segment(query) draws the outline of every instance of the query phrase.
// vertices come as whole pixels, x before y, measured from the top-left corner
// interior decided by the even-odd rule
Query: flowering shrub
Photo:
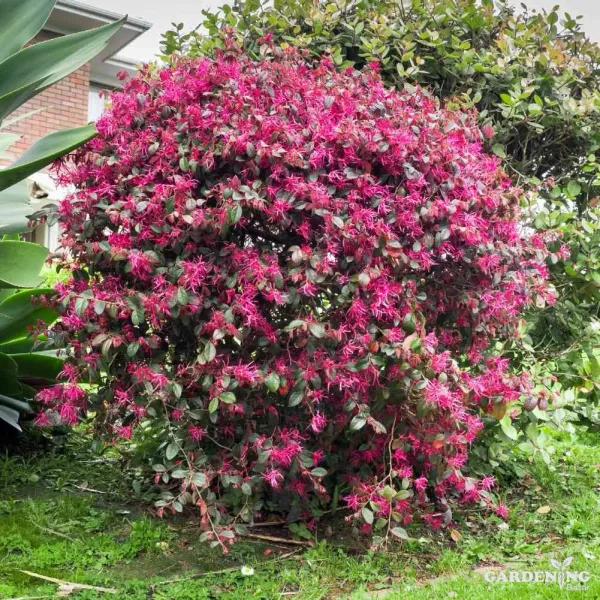
[[[545,284],[545,246],[540,236],[525,240],[518,224],[518,192],[499,166],[499,159],[482,152],[483,138],[471,113],[443,109],[422,90],[386,90],[374,66],[362,73],[349,69],[339,73],[327,59],[312,68],[292,51],[255,63],[232,45],[213,59],[175,59],[165,68],[148,67],[112,96],[112,107],[97,123],[99,135],[60,170],[62,182],[77,189],[59,208],[72,280],[57,287],[63,318],[54,335],[71,348],[63,384],[41,394],[40,425],[58,416],[68,424],[92,407],[99,430],[114,438],[139,436],[141,457],[164,490],[157,504],[160,514],[197,504],[207,539],[223,547],[260,513],[277,510],[306,521],[341,503],[350,518],[363,519],[362,531],[375,530],[374,544],[407,534],[402,527],[417,515],[436,528],[452,520],[448,499],[483,502],[503,514],[490,493],[492,478],[477,481],[462,473],[469,446],[481,428],[480,413],[503,417],[507,404],[528,391],[527,377],[510,374],[508,362],[487,350],[492,336],[513,335],[519,312],[528,305],[553,300]],[[98,385],[87,395],[79,385],[84,380]]]
[[[548,412],[530,411],[533,401],[519,403],[523,411],[515,422],[484,420],[485,430],[470,453],[469,468],[472,472],[489,473],[490,462],[498,477],[523,475],[500,444],[507,435],[534,456],[548,459],[551,441],[538,434],[537,423],[564,427],[566,418],[589,428],[600,421],[600,394],[594,392],[600,382],[600,368],[596,368],[598,345],[595,332],[600,291],[595,282],[594,254],[598,246],[593,239],[600,236],[600,223],[597,213],[600,188],[600,46],[586,36],[582,17],[563,12],[556,6],[538,12],[509,0],[389,0],[346,1],[314,0],[310,2],[264,1],[222,3],[220,9],[202,11],[202,27],[187,32],[177,26],[163,36],[162,49],[165,55],[212,56],[215,48],[221,48],[223,27],[235,27],[237,38],[251,56],[264,52],[263,38],[268,35],[274,47],[296,46],[318,56],[326,52],[340,69],[350,65],[360,70],[374,60],[380,61],[382,79],[390,86],[401,87],[408,83],[427,87],[438,98],[459,103],[462,108],[477,106],[479,126],[490,136],[485,147],[503,159],[503,164],[526,190],[535,189],[534,201],[526,212],[529,226],[539,231],[559,228],[562,238],[553,242],[547,260],[552,284],[562,292],[557,302],[544,310],[527,311],[521,337],[501,341],[517,369],[528,371],[538,390],[556,398]],[[572,251],[569,259],[559,251],[563,243]]]

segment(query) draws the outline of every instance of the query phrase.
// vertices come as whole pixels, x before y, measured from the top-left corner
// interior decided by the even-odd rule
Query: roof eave
[[[115,56],[141,35],[151,28],[152,24],[142,19],[127,16],[122,28],[114,35],[105,49],[91,61],[91,81],[110,87],[116,87],[120,84],[115,74],[120,70],[125,70],[131,73],[135,71],[135,62]],[[120,20],[124,15],[96,7],[89,6],[75,0],[59,0],[44,28],[45,30],[63,35],[97,27]]]

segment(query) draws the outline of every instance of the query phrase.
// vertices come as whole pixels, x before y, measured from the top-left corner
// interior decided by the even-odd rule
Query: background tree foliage
[[[540,388],[560,393],[551,417],[536,408],[533,415],[524,413],[523,432],[532,420],[553,418],[596,426],[599,422],[597,404],[600,379],[598,313],[600,294],[599,213],[600,159],[600,48],[586,37],[579,19],[555,9],[540,13],[514,9],[507,0],[408,0],[402,3],[392,0],[333,1],[327,2],[278,1],[272,7],[257,1],[237,2],[214,13],[204,11],[203,27],[209,33],[184,32],[182,24],[165,34],[163,48],[165,58],[178,51],[195,56],[212,53],[222,42],[218,32],[224,27],[234,28],[248,51],[260,57],[265,35],[283,49],[290,45],[307,49],[313,55],[330,54],[336,65],[360,68],[376,60],[388,85],[400,88],[408,83],[429,87],[443,102],[477,108],[482,126],[491,137],[490,149],[504,160],[508,170],[525,191],[521,203],[530,205],[531,225],[540,230],[554,228],[560,230],[572,256],[564,261],[552,253],[547,262],[561,297],[555,306],[529,315],[522,329],[523,340],[504,349],[536,375]],[[505,426],[505,434],[513,438],[514,432]],[[538,438],[530,434],[530,441],[536,446]]]

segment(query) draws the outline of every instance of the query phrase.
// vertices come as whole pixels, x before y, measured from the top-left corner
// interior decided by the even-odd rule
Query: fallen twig
[[[284,544],[293,545],[298,545],[306,547],[310,547],[314,546],[314,541],[310,540],[297,540],[266,535],[261,534],[257,534],[247,533],[243,537],[253,538],[265,541]]]
[[[56,578],[50,577],[33,572],[25,570],[18,569],[19,571],[32,577],[55,583],[62,587],[67,587],[73,590],[81,589],[97,591],[105,593],[116,594],[120,592],[117,589],[111,588],[106,588],[84,584],[82,584],[64,581]]]
[[[158,582],[152,585],[153,591],[156,586],[168,585],[172,583],[176,583],[182,581],[193,580],[202,578],[206,576],[216,575],[221,574],[238,571],[242,568],[239,566],[235,566],[237,567],[233,567],[214,571],[209,571],[195,574],[185,577],[162,581],[163,582]]]
[[[98,490],[84,486],[77,485],[75,484],[70,484],[74,487],[83,491],[93,493],[102,494],[106,494],[109,492]]]
[[[257,528],[266,527],[285,526],[288,522],[281,520],[283,521],[276,521],[260,522],[251,524],[245,524],[246,527],[250,529]],[[195,523],[194,525],[186,526],[182,529],[189,530],[198,530],[199,526]]]
[[[249,544],[257,544],[263,546],[265,545],[265,542],[261,540],[248,538],[246,536],[245,541],[245,542]],[[279,549],[284,551],[288,550],[289,546],[278,544],[271,542],[269,542],[269,546],[273,548]]]
[[[287,524],[286,521],[272,521],[268,522],[263,522],[255,523],[251,525],[247,525],[247,527],[252,528],[266,527],[277,526],[283,526]]]
[[[39,600],[47,598],[51,598],[51,596],[49,596],[45,595],[46,596],[29,596],[23,597],[11,598],[5,599],[8,600]]]
[[[82,541],[77,539],[69,536],[65,534],[51,529],[40,525],[39,524],[32,521],[32,524],[40,529],[45,532],[54,535],[61,537],[75,543],[75,542],[79,542]]]

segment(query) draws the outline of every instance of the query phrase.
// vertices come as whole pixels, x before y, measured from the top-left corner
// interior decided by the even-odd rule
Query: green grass
[[[55,450],[31,458],[3,457],[0,464],[0,598],[55,597],[58,586],[23,574],[21,569],[67,581],[118,588],[118,595],[81,590],[68,596],[78,600],[104,598],[140,600],[181,600],[258,598],[269,599],[285,598],[314,599],[329,598],[411,600],[447,598],[493,600],[520,598],[600,598],[600,446],[596,437],[573,441],[565,435],[555,435],[556,457],[550,468],[541,463],[526,464],[527,476],[502,496],[512,512],[507,526],[495,517],[486,516],[473,506],[456,516],[461,539],[452,542],[448,531],[437,533],[412,528],[413,540],[394,547],[387,553],[370,553],[338,525],[333,537],[290,555],[296,548],[241,541],[227,555],[198,542],[199,533],[194,518],[163,521],[153,518],[142,501],[135,497],[115,455],[100,458],[89,451],[86,438],[74,436],[65,451]],[[487,583],[481,574],[491,566],[515,570],[553,570],[548,559],[570,557],[574,559],[568,570],[591,572],[587,591],[570,591],[555,584]],[[241,566],[253,567],[253,575],[244,575]]]

